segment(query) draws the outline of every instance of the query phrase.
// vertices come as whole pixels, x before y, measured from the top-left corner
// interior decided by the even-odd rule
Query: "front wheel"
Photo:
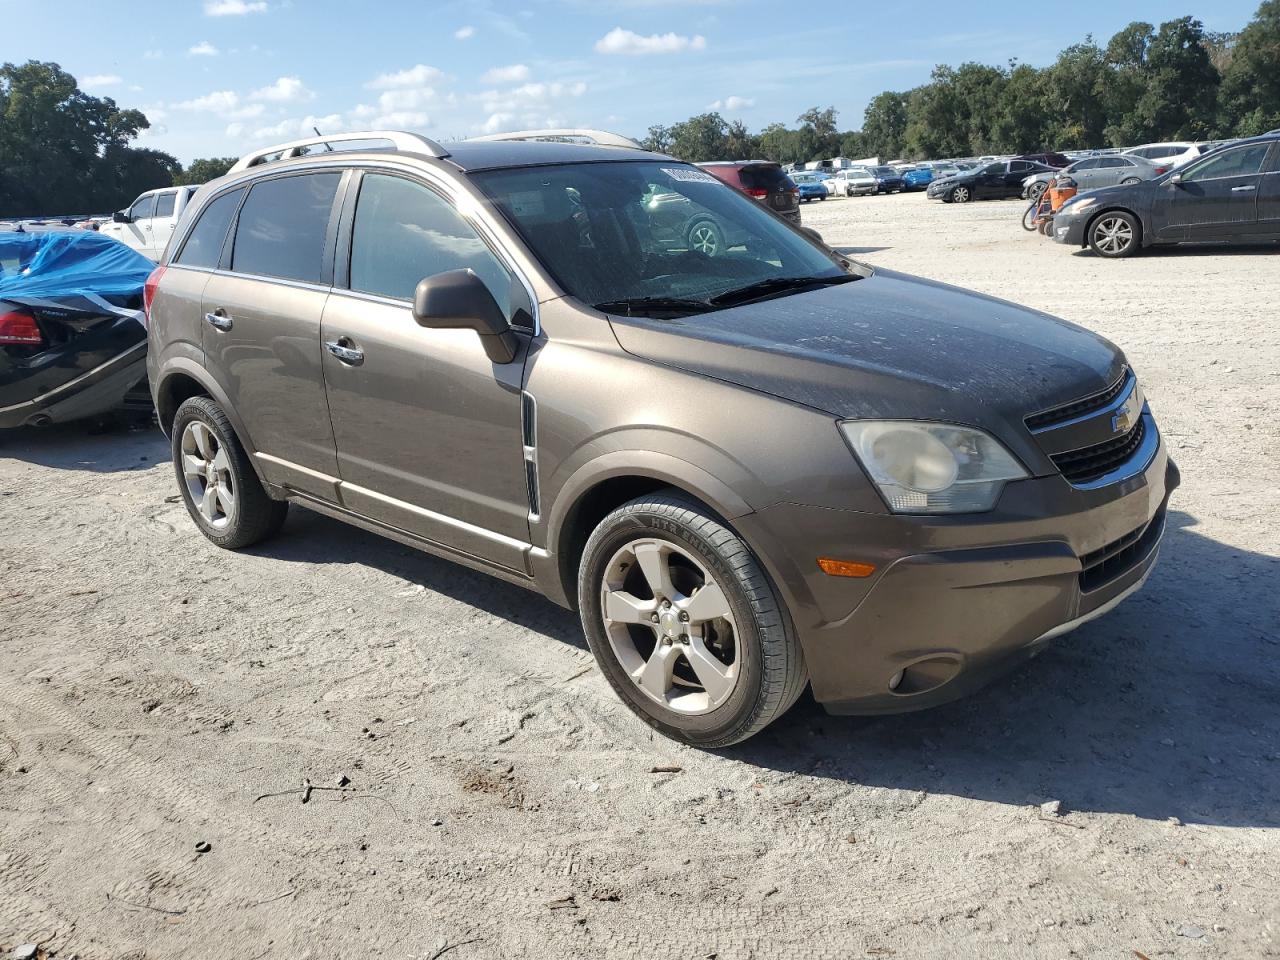
[[[1129,177],[1122,180],[1121,183],[1123,185],[1129,185],[1136,184],[1142,182],[1141,178],[1135,177]]]
[[[956,186],[950,192],[950,201],[957,203],[969,203],[972,199],[972,191],[967,186]]]
[[[702,748],[725,747],[749,738],[790,708],[808,683],[803,656],[785,611],[772,586],[745,543],[705,506],[673,490],[632,500],[606,517],[589,537],[579,569],[578,598],[584,630],[594,656],[614,690],[634,713],[665,735]]]
[[[1047,188],[1047,184],[1042,182],[1036,182],[1029,187],[1027,193],[1027,197],[1031,202],[1036,202],[1040,199]]]
[[[1122,211],[1112,211],[1099,216],[1090,227],[1088,235],[1090,247],[1098,255],[1107,258],[1121,258],[1132,256],[1139,248],[1140,227],[1135,217]]]
[[[183,401],[176,412],[171,431],[172,458],[182,497],[190,515],[204,535],[216,545],[229,549],[239,549],[256,543],[276,533],[285,519],[288,503],[274,500],[266,493],[223,410],[211,398],[200,396]]]
[[[717,224],[709,220],[704,220],[696,223],[690,228],[688,239],[689,249],[710,257],[715,257],[723,253],[725,246],[724,236]]]

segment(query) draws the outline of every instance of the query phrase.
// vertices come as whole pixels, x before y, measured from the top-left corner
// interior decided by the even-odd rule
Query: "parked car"
[[[154,265],[141,255],[96,232],[64,229],[58,231],[0,233],[0,428],[31,426],[95,417],[127,406],[146,412],[152,404],[146,386],[146,332],[142,322],[144,284]]]
[[[905,169],[902,174],[904,191],[925,190],[934,177],[933,169],[923,166]]]
[[[832,194],[848,197],[873,194],[877,191],[878,182],[875,176],[868,169],[861,167],[852,167],[837,171],[826,184]]]
[[[1241,141],[1211,153],[1183,167],[1151,180],[1093,190],[1065,202],[1053,220],[1053,239],[1071,246],[1090,246],[1096,254],[1108,258],[1129,257],[1145,247],[1196,241],[1255,242],[1280,239],[1280,136],[1271,135]]]
[[[877,193],[885,194],[901,192],[905,185],[901,173],[894,167],[887,165],[882,165],[869,168],[877,182]]]
[[[1189,142],[1165,142],[1145,145],[1124,150],[1120,155],[1138,157],[1160,163],[1164,163],[1176,168],[1185,164],[1207,152],[1207,144],[1203,150],[1199,145]]]
[[[1029,161],[1053,168],[1064,168],[1071,162],[1068,157],[1060,152],[1050,152],[1023,154],[1012,159]]]
[[[159,259],[189,201],[198,188],[193,185],[149,191],[138,197],[128,209],[116,212],[110,220],[99,227],[99,232],[116,239],[154,261]]]
[[[577,611],[599,667],[624,703],[659,732],[705,748],[743,741],[787,710],[807,687],[833,713],[882,713],[923,708],[962,696],[1138,590],[1156,562],[1169,494],[1179,481],[1136,377],[1119,348],[1082,328],[1001,301],[849,261],[699,169],[601,132],[592,144],[533,141],[565,130],[502,135],[502,142],[437,143],[409,133],[326,135],[333,152],[309,152],[312,139],[254,152],[201,191],[149,285],[149,371],[162,425],[171,439],[177,488],[196,527],[217,546],[242,549],[279,531],[289,500],[534,589]],[[742,250],[716,259],[660,248],[642,208],[654,189],[680,194],[751,237]]]
[[[798,225],[801,221],[798,186],[783,172],[780,164],[766,161],[723,161],[702,163],[697,165],[719,179],[759,201],[780,215]]]
[[[652,184],[643,197],[639,212],[632,209],[633,219],[643,218],[642,232],[644,239],[641,245],[646,255],[675,250],[687,250],[709,257],[723,256],[732,248],[744,245],[751,238],[736,222],[719,217],[715,211],[700,204],[680,192],[666,189],[663,184]],[[583,209],[578,217],[583,229],[590,231],[589,217]]]
[[[791,178],[798,188],[798,197],[800,202],[816,200],[825,200],[829,194],[826,184],[829,179],[829,175],[812,171],[800,171],[792,174]]]
[[[1021,196],[1023,191],[1022,181],[1032,174],[1057,171],[1053,168],[1026,160],[993,161],[982,167],[963,172],[956,176],[935,180],[928,185],[927,196],[931,199],[940,199],[946,202],[965,203],[979,199],[1001,199]]]
[[[1054,176],[1068,176],[1076,182],[1078,190],[1082,191],[1122,183],[1133,183],[1154,178],[1167,172],[1171,168],[1167,161],[1159,164],[1137,156],[1112,156],[1087,158],[1074,162],[1061,171],[1047,171],[1031,175],[1023,180],[1023,194],[1029,199],[1037,199]]]

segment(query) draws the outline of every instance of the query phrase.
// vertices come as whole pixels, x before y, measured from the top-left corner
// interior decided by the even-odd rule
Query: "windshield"
[[[798,278],[854,279],[842,259],[818,246],[760,204],[701,170],[673,161],[625,161],[518,168],[475,173],[473,179],[521,235],[548,272],[567,293],[589,305],[630,301],[688,301],[694,308],[707,309],[714,298],[768,281],[772,286]],[[679,305],[665,303],[609,310],[637,314],[682,312]]]

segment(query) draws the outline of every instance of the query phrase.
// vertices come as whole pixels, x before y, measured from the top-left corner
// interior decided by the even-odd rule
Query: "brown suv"
[[[743,740],[785,711],[806,687],[833,713],[877,713],[919,709],[961,695],[1137,590],[1153,568],[1176,475],[1137,380],[1118,348],[1085,330],[1015,305],[848,261],[699,168],[641,150],[623,139],[571,130],[442,145],[407,133],[367,133],[291,143],[245,157],[227,176],[200,189],[147,288],[150,380],[185,502],[200,531],[221,547],[242,548],[278,531],[289,500],[531,588],[577,610],[602,671],[630,708],[662,732],[708,748]],[[672,238],[649,205],[674,193],[715,220],[727,244],[713,256]]]

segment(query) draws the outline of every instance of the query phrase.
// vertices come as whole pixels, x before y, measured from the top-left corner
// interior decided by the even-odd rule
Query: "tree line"
[[[1090,36],[1062,51],[1051,65],[1041,68],[1010,61],[1006,67],[969,63],[936,66],[928,83],[907,91],[883,91],[868,104],[860,131],[840,131],[835,108],[812,108],[798,117],[794,128],[776,122],[753,134],[743,124],[711,111],[669,126],[650,126],[643,145],[690,161],[758,158],[793,164],[831,156],[925,159],[1120,146],[1163,140],[1197,140],[1254,135],[1280,127],[1280,0],[1264,0],[1251,22],[1237,33],[1208,33],[1200,21],[1186,16],[1154,26],[1144,22],[1132,22],[1102,46]]]
[[[884,91],[869,103],[860,129],[840,131],[835,108],[811,108],[797,118],[795,128],[776,122],[753,134],[743,123],[711,111],[671,125],[650,126],[644,146],[691,161],[761,158],[790,163],[832,156],[921,159],[1130,145],[1149,141],[1246,136],[1280,128],[1280,0],[1264,0],[1250,23],[1237,33],[1209,33],[1191,16],[1160,24],[1133,22],[1101,46],[1090,36],[1062,51],[1053,63],[1041,69],[1012,61],[1002,67],[969,62],[935,67],[929,82],[907,91]],[[151,125],[143,113],[81,91],[75,79],[54,62],[0,65],[0,217],[106,212],[126,206],[142,191],[172,184],[201,183],[223,174],[234,158],[200,158],[186,168],[171,154],[131,145]]]

